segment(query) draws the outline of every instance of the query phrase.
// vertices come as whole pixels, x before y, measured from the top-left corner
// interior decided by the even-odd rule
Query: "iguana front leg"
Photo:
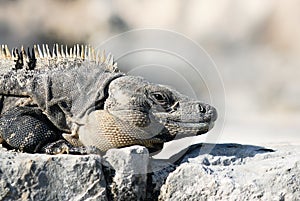
[[[42,112],[41,110],[33,107],[17,107],[13,109],[6,112],[1,116],[0,121],[0,138],[3,144],[8,148],[17,149],[17,150],[31,153],[39,153],[56,154],[67,153],[76,154],[80,154],[99,153],[95,148],[83,147],[84,146],[75,147],[67,141],[62,137],[62,132],[56,128]]]
[[[53,125],[42,112],[41,110],[35,108],[29,107],[17,107],[6,112],[1,116],[0,121],[0,134],[5,143],[12,148],[17,149],[21,151],[33,153],[39,152],[47,143],[56,141],[60,139],[61,135],[60,131],[56,129]]]

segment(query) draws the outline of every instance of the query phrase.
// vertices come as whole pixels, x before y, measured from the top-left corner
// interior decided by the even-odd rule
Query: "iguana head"
[[[84,145],[93,145],[104,151],[110,148],[127,146],[135,144],[145,145],[151,151],[156,151],[162,149],[163,143],[174,139],[179,133],[182,137],[186,136],[197,135],[205,133],[212,128],[217,117],[216,109],[210,105],[193,100],[166,86],[151,83],[140,77],[130,76],[123,76],[112,81],[108,87],[108,96],[105,101],[103,110],[97,110],[90,113],[87,117],[86,125],[79,128],[79,137]]]

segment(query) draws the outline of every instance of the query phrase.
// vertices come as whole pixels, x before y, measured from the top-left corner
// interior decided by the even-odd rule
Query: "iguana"
[[[174,139],[177,134],[186,136],[203,134],[212,128],[217,117],[216,109],[210,105],[193,100],[166,86],[151,83],[140,77],[127,75],[119,71],[118,67],[111,54],[107,55],[103,52],[96,51],[91,47],[75,45],[72,49],[55,44],[52,53],[46,44],[41,46],[35,45],[32,49],[24,50],[23,46],[20,50],[15,48],[10,52],[6,45],[2,45],[0,49],[0,86],[1,106],[0,129],[0,140],[4,146],[26,152],[34,153],[39,152],[52,154],[63,153],[85,153],[88,147],[94,147],[102,153],[111,148],[116,148],[134,145],[142,145],[148,148],[150,152],[158,151],[162,149],[164,142]]]

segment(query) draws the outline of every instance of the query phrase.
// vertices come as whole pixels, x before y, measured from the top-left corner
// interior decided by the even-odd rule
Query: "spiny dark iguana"
[[[1,98],[0,139],[5,146],[27,152],[38,152],[55,153],[76,151],[78,147],[95,147],[103,153],[109,149],[133,145],[142,145],[148,148],[151,152],[161,150],[164,142],[174,139],[176,135],[181,133],[185,136],[196,135],[205,133],[212,127],[217,115],[215,108],[209,105],[189,98],[166,86],[151,83],[140,77],[130,76],[120,72],[111,55],[106,56],[104,52],[97,52],[91,47],[77,45],[71,48],[55,45],[51,54],[47,45],[35,46],[30,50],[25,51],[23,47],[19,50],[14,48],[11,53],[6,45],[2,45],[0,49],[0,94]]]

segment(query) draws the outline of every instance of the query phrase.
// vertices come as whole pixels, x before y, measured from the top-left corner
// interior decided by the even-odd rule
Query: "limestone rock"
[[[126,200],[250,200],[300,200],[300,146],[278,146],[262,147],[249,145],[231,144],[199,144],[193,146],[174,164],[164,160],[151,159],[146,148],[139,146],[133,146],[120,149],[111,149],[102,158],[98,155],[86,155],[82,156],[68,155],[60,155],[54,156],[42,154],[32,154],[20,153],[0,148],[0,200]]]
[[[0,164],[0,200],[79,200],[106,200],[106,183],[102,172],[101,157],[97,155],[80,156],[70,155],[57,155],[57,156],[41,154],[33,154],[19,153],[12,151],[8,151],[4,148],[0,148],[0,153],[1,157]]]
[[[188,152],[183,159],[181,165],[173,172],[168,177],[165,183],[161,189],[159,200],[300,200],[300,146],[291,146],[275,147],[274,151],[271,149],[266,149],[262,147],[233,144],[223,144],[214,146],[210,145],[197,145],[192,148],[192,151]]]
[[[169,174],[175,170],[177,166],[174,164],[164,160],[153,159],[149,161],[148,171],[147,184],[147,193],[146,200],[157,200],[158,196],[159,196],[160,190],[165,181]]]
[[[147,176],[148,165],[149,159],[149,155],[148,151],[145,147],[139,146],[133,146],[119,149],[111,149],[107,151],[106,155],[104,155],[104,166],[106,166],[106,170],[107,180],[109,182],[110,192],[111,192],[110,199],[119,200],[144,200],[146,196]]]

